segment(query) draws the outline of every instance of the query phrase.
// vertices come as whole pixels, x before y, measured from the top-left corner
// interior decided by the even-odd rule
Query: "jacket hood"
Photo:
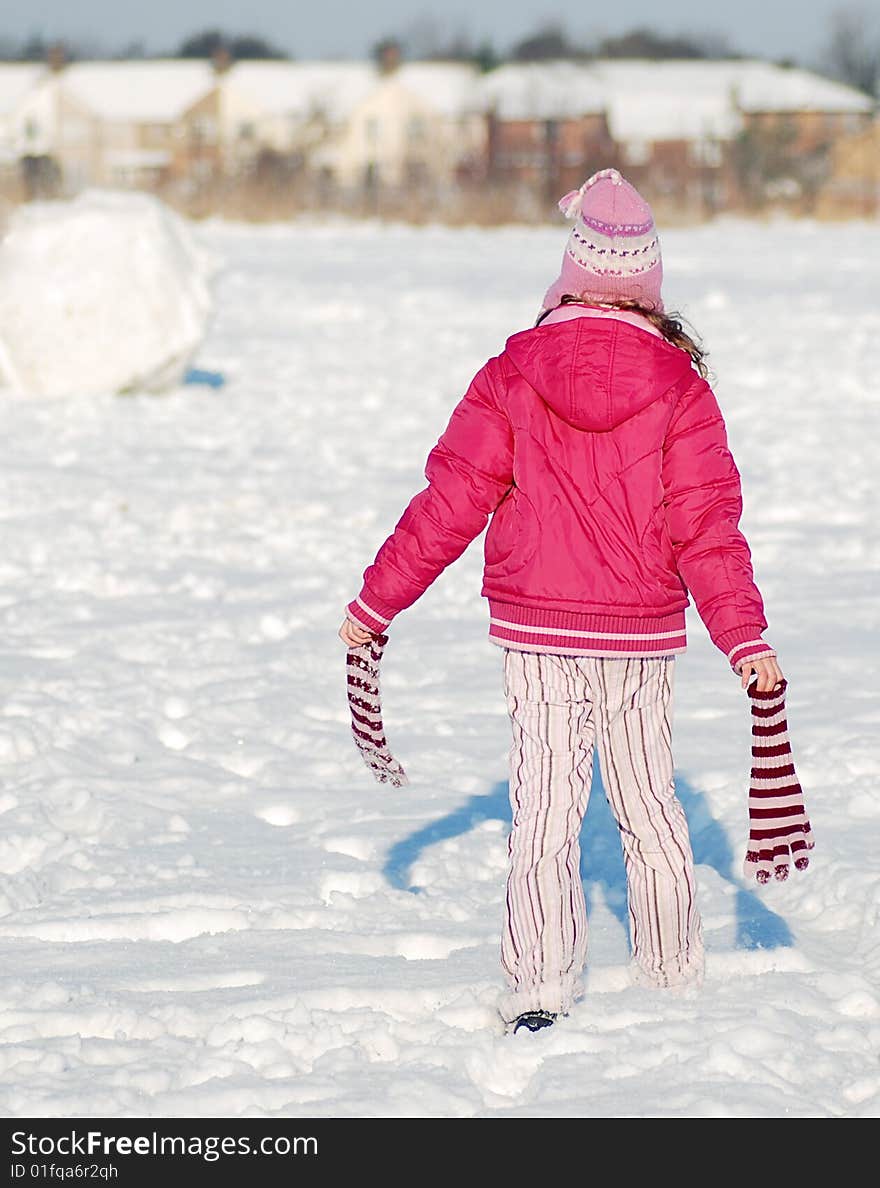
[[[616,319],[579,317],[517,333],[506,342],[505,355],[516,369],[558,416],[578,429],[602,432],[610,431],[657,400],[689,373],[694,375],[689,354],[647,331]]]

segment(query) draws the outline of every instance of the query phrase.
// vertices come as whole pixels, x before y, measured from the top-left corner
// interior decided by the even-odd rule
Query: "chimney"
[[[401,61],[401,48],[399,43],[393,40],[390,40],[381,45],[379,53],[379,70],[382,75],[389,75],[395,72],[400,65]]]
[[[49,68],[53,73],[57,73],[63,70],[67,61],[67,56],[65,47],[62,42],[55,42],[49,46],[46,55],[46,61]]]
[[[214,71],[217,75],[221,75],[228,71],[232,64],[232,57],[228,47],[219,44],[212,52],[211,59]]]

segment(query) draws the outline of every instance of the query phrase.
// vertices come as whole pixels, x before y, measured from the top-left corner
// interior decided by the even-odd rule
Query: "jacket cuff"
[[[715,640],[716,645],[726,653],[728,661],[738,675],[744,662],[764,658],[774,657],[778,654],[761,636],[761,626],[752,625],[721,633]]]
[[[381,612],[382,608],[377,607],[366,591],[362,591],[360,595],[346,606],[346,615],[374,634],[384,634],[391,621],[391,617],[385,617]]]

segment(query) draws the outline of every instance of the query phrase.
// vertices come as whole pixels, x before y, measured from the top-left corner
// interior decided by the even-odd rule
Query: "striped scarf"
[[[347,687],[353,737],[364,761],[378,782],[387,782],[399,787],[409,783],[403,768],[391,752],[386,739],[382,722],[379,677],[379,665],[388,637],[384,635],[377,635],[364,645],[347,649]]]
[[[785,704],[786,680],[775,690],[760,693],[753,684],[749,687],[752,721],[752,764],[749,797],[750,834],[748,848],[743,868],[746,877],[755,877],[758,883],[765,884],[773,877],[780,882],[788,878],[792,860],[796,869],[805,870],[809,864],[808,852],[815,846],[804,803],[804,795],[796,774],[788,734]]]

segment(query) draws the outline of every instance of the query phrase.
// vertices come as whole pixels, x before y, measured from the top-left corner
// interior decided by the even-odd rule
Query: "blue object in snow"
[[[202,385],[211,387],[216,389],[225,385],[225,378],[222,373],[198,368],[191,368],[186,373],[184,377],[184,384],[191,385]]]

